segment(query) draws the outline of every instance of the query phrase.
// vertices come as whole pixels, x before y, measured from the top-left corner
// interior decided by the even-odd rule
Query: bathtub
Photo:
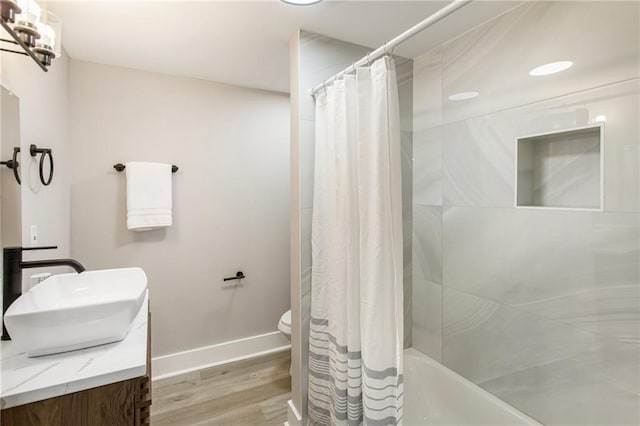
[[[429,357],[414,349],[410,348],[404,351],[404,406],[403,423],[407,426],[430,425],[453,425],[457,426],[478,425],[504,426],[525,425],[541,425],[538,422]]]

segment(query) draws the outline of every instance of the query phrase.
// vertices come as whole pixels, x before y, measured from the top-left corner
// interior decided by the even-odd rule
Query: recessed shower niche
[[[517,138],[516,143],[516,184],[515,207],[577,209],[603,210],[603,159],[604,125],[595,125]]]

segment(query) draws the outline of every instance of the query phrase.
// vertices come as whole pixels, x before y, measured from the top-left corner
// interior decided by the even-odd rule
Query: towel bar
[[[113,167],[115,170],[119,172],[124,171],[126,166],[125,165],[121,163],[118,163],[113,166]],[[172,173],[176,173],[179,169],[178,166],[174,165],[172,165]]]

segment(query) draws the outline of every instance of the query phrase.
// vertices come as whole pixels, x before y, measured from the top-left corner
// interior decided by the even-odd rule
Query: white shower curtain
[[[371,67],[358,69],[355,75],[347,75],[316,98],[315,171],[312,228],[312,289],[309,352],[309,416],[311,424],[328,425],[401,425],[403,392],[402,360],[403,338],[403,277],[401,164],[398,94],[394,61],[386,57],[375,62]]]

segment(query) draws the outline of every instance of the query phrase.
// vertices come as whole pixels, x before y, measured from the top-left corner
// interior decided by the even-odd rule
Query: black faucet
[[[85,270],[82,264],[73,259],[57,259],[30,261],[22,261],[22,251],[50,249],[57,249],[57,246],[44,246],[27,248],[19,247],[8,247],[3,249],[3,318],[5,313],[9,307],[22,293],[22,269],[35,268],[54,266],[68,266],[73,268],[76,272],[80,273]],[[3,329],[2,340],[9,340],[11,339],[4,325],[3,320]]]

